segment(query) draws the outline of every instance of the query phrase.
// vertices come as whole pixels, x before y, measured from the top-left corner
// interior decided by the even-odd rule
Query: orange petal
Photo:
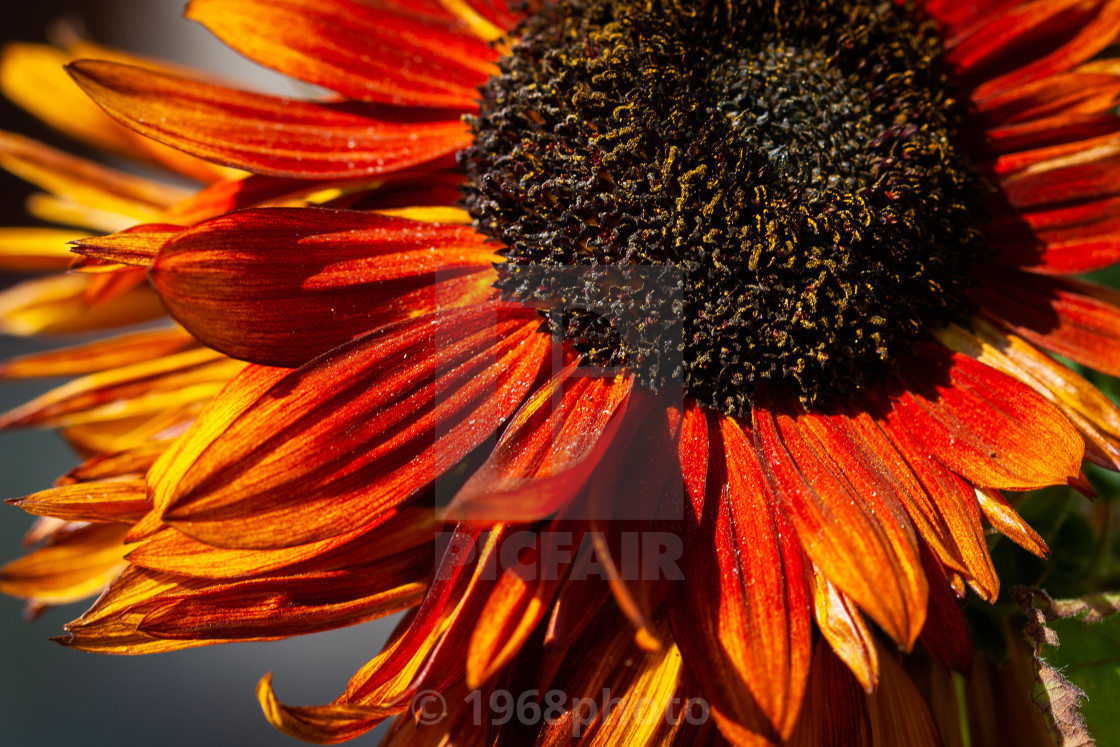
[[[426,17],[404,6],[352,2],[348,0],[191,0],[185,16],[204,24],[212,33],[249,58],[288,75],[337,91],[348,99],[396,104],[473,109],[478,98],[477,88],[496,71],[497,52],[482,41],[472,38],[454,24],[439,18]]]
[[[987,601],[994,602],[999,592],[999,581],[989,553],[985,531],[981,519],[981,512],[972,486],[933,457],[905,430],[894,427],[880,419],[877,424],[889,438],[918,478],[930,499],[930,503],[916,508],[930,512],[928,519],[939,525],[936,534],[922,535],[939,537],[943,542],[934,543],[935,550],[943,564],[966,572],[969,581],[980,596]]]
[[[292,576],[278,575],[219,584],[189,592],[177,592],[145,601],[130,610],[144,615],[136,627],[139,632],[156,638],[195,641],[264,640],[318,632],[368,621],[415,606],[423,596],[432,567],[431,544],[377,561],[334,571],[302,572]]]
[[[554,522],[548,529],[518,542],[517,563],[503,572],[487,598],[485,606],[474,620],[486,620],[485,624],[474,625],[466,653],[466,679],[468,688],[477,689],[489,680],[502,667],[515,657],[546,614],[571,561],[570,546],[561,547],[552,539],[558,536],[557,526]],[[507,535],[500,556],[509,555],[510,539]],[[578,546],[579,537],[571,541]]]
[[[119,524],[92,524],[57,537],[53,543],[0,568],[0,591],[9,595],[33,599],[44,604],[66,604],[96,594],[123,569],[124,546],[121,541],[127,528]]]
[[[109,262],[146,268],[151,266],[160,247],[183,229],[179,226],[170,224],[146,224],[133,227],[108,236],[94,237],[73,242],[77,254]]]
[[[167,464],[166,473],[179,476],[163,519],[197,539],[217,546],[267,549],[307,543],[342,534],[394,507],[434,481],[485,440],[513,412],[527,392],[550,348],[547,336],[539,334],[536,312],[490,305],[438,313],[392,325],[336,349],[280,380],[214,437],[205,434],[211,426],[200,421],[197,431],[209,443],[200,451],[189,445],[192,435],[186,436],[184,452]]]
[[[207,182],[230,175],[228,170],[205,162],[142,137],[117,124],[86,95],[65,72],[64,66],[78,55],[110,59],[129,64],[141,64],[140,58],[85,43],[74,44],[66,51],[48,45],[13,43],[6,46],[0,54],[0,89],[7,98],[56,129],[94,147],[141,160],[153,161],[186,176]]]
[[[151,273],[153,282],[173,316],[207,345],[236,357],[270,365],[297,366],[369,330],[440,309],[483,302],[492,296],[493,263],[500,260],[483,236],[466,227],[425,224],[356,211],[272,208],[248,210],[217,218],[180,233],[161,248]]]
[[[39,186],[57,196],[68,198],[82,204],[102,209],[138,221],[155,221],[161,211],[186,197],[188,192],[161,183],[116,171],[92,162],[64,153],[22,136],[0,132],[0,166],[22,178]]]
[[[26,378],[82,375],[125,366],[170,355],[195,345],[193,339],[182,329],[176,327],[165,329],[130,333],[82,345],[15,358],[0,364],[0,378]]]
[[[160,440],[156,440],[133,449],[94,457],[68,472],[56,482],[60,485],[130,477],[142,477],[166,449],[170,446],[171,438]]]
[[[89,610],[78,619],[66,625],[67,635],[54,639],[63,645],[85,651],[130,655],[162,652],[215,644],[223,641],[213,639],[203,640],[179,640],[155,638],[136,629],[145,614],[139,606],[145,601],[159,595],[185,592],[204,586],[203,582],[178,576],[154,573],[126,565],[123,571],[117,576]]]
[[[189,537],[174,529],[167,528],[146,539],[129,552],[127,559],[133,565],[160,572],[214,579],[237,579],[271,573],[315,560],[317,567],[327,563],[369,563],[432,541],[441,526],[430,509],[409,508],[385,516],[383,521],[373,527],[362,525],[347,533],[317,542],[272,550],[217,548]]]
[[[90,285],[90,278],[77,275],[56,275],[24,282],[0,291],[0,333],[23,336],[42,334],[69,334],[132,325],[158,318],[165,314],[157,296],[148,286],[138,286],[105,302],[89,305],[85,295]]]
[[[886,418],[891,425],[906,431],[934,457],[975,485],[1020,490],[1065,483],[1079,474],[1084,448],[1080,435],[1060,411],[1028,387],[991,368],[960,354],[953,354],[939,346],[919,346],[913,358],[901,363],[902,384],[892,394],[893,409]]]
[[[132,523],[150,509],[146,486],[143,480],[123,480],[97,483],[82,483],[57,487],[36,493],[27,497],[8,501],[29,513],[76,521]]]
[[[833,432],[827,419],[808,416],[793,417],[756,407],[754,411],[755,432],[773,478],[774,488],[792,522],[807,554],[828,579],[851,598],[904,648],[912,646],[924,624],[927,601],[927,589],[912,528],[892,510],[881,514],[882,500],[869,500],[869,491],[874,491],[876,483],[839,432]]]
[[[65,229],[35,228],[0,228],[0,270],[9,271],[58,271],[65,270],[74,258],[67,243],[74,240],[84,238],[87,234]]]
[[[603,746],[641,747],[645,745],[693,744],[681,735],[686,727],[688,701],[695,692],[676,645],[668,644],[650,652],[639,649],[634,643],[626,622],[616,617],[604,616],[592,632],[581,640],[581,644],[567,654],[564,662],[550,688],[585,700],[573,705],[573,697],[564,706],[576,717],[552,723],[541,741],[551,739],[553,744],[569,745],[573,743]],[[656,632],[662,637],[668,637],[663,623]]]
[[[813,571],[814,615],[819,629],[830,647],[845,664],[865,691],[870,694],[878,687],[879,675],[878,655],[874,640],[855,604],[841,592],[814,566]]]
[[[748,435],[730,417],[721,417],[718,443],[727,456],[714,455],[713,469],[726,471],[726,477],[712,482],[708,501],[714,510],[707,512],[701,525],[690,530],[684,562],[684,591],[670,603],[675,636],[704,692],[713,697],[713,708],[726,720],[749,732],[759,731],[754,721],[759,709],[779,735],[787,737],[796,723],[808,674],[811,646],[808,590],[804,557],[797,536],[776,504]]]
[[[977,487],[976,494],[980,507],[991,525],[1026,550],[1040,557],[1044,557],[1050,552],[1045,542],[1018,514],[999,490]]]
[[[465,124],[456,118],[403,122],[397,112],[386,112],[384,120],[372,116],[370,110],[344,105],[318,104],[234,90],[138,68],[101,61],[82,60],[67,67],[79,85],[117,120],[148,137],[209,160],[266,175],[306,178],[353,178],[395,171],[453,153],[470,143],[471,137]]]
[[[977,318],[971,322],[975,336],[954,325],[935,332],[939,340],[949,348],[973,358],[1016,378],[1055,403],[1086,438],[1086,458],[1106,468],[1120,469],[1120,408],[1080,375],[1041,352],[1017,336],[1004,332],[984,318]]]
[[[468,479],[447,508],[448,517],[476,521],[528,522],[549,516],[574,496],[590,475],[610,444],[625,410],[633,384],[630,378],[605,378],[577,375],[577,364],[573,364],[557,374],[528,400],[514,416],[487,461]]]
[[[208,401],[246,365],[208,349],[194,349],[85,376],[58,387],[0,417],[0,428],[39,426],[62,427],[103,420],[112,420],[161,412],[170,405],[196,401]]]

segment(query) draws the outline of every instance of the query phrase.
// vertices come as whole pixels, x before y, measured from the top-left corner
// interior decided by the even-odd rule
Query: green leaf
[[[1093,594],[1073,599],[1055,600],[1041,590],[1018,587],[1014,593],[1028,618],[1024,631],[1037,648],[1035,658],[1039,683],[1035,691],[1035,699],[1054,729],[1059,744],[1065,747],[1077,747],[1098,743],[1102,745],[1120,745],[1120,721],[1115,716],[1120,697],[1120,613],[1120,593]]]
[[[1110,614],[1099,622],[1088,622],[1085,617],[1072,617],[1050,621],[1049,626],[1057,635],[1060,641],[1059,649],[1045,651],[1045,661],[1062,672],[1065,677],[1084,692],[1087,698],[1080,708],[1091,734],[1101,745],[1120,745],[1120,720],[1116,716],[1120,697],[1120,615]],[[1112,595],[1114,605],[1117,595]]]

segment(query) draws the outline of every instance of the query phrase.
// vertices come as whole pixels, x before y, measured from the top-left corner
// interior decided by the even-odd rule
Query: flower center
[[[540,308],[554,335],[568,341],[590,364],[626,367],[649,388],[680,385],[690,397],[728,413],[741,413],[766,388],[791,391],[810,404],[878,377],[893,358],[905,352],[926,323],[960,315],[972,268],[990,254],[980,235],[987,188],[956,147],[958,120],[934,31],[891,2],[872,3],[844,0],[572,0],[547,4],[515,32],[512,51],[500,61],[501,72],[483,85],[480,115],[471,119],[477,142],[459,155],[471,178],[465,202],[480,230],[507,245],[497,284],[505,298]]]

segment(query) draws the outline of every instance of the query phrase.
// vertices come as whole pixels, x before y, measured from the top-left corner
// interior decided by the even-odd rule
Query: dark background
[[[0,596],[0,745],[6,747],[73,745],[291,745],[299,743],[274,731],[261,714],[254,695],[255,682],[267,671],[275,671],[274,685],[283,701],[296,704],[328,703],[342,691],[349,676],[377,652],[388,631],[384,622],[276,643],[228,645],[146,657],[121,657],[87,654],[65,649],[48,640],[85,608],[79,605],[53,610],[34,623],[23,622],[21,601]],[[0,0],[0,41],[45,41],[49,23],[67,15],[81,21],[92,39],[149,55],[169,57],[220,70],[229,77],[252,77],[254,87],[295,92],[289,81],[264,73],[219,45],[201,27],[178,18],[183,0]],[[0,500],[41,490],[78,461],[57,436],[48,432],[0,433]],[[8,103],[0,99],[0,128],[32,136],[85,155],[93,155],[50,131]],[[0,226],[36,225],[23,211],[23,201],[31,190],[22,182],[0,170]],[[0,563],[20,555],[19,539],[32,520],[14,507],[0,505]],[[0,411],[7,410],[60,382],[0,383]],[[75,341],[71,339],[28,340],[0,336],[0,359]],[[20,278],[4,275],[0,280],[6,287]],[[367,735],[356,743],[371,744],[377,740]]]

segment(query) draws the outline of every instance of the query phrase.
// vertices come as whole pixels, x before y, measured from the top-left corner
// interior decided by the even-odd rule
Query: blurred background
[[[378,651],[392,624],[382,621],[330,633],[281,642],[222,646],[147,657],[109,657],[66,650],[48,639],[85,609],[81,604],[52,610],[33,623],[24,622],[21,601],[0,596],[0,744],[6,747],[84,745],[289,745],[298,743],[273,730],[261,713],[254,694],[255,683],[268,671],[275,671],[274,688],[286,703],[315,705],[335,699],[353,673]],[[94,41],[221,72],[226,77],[244,79],[251,88],[289,94],[298,92],[294,84],[241,58],[213,39],[202,27],[180,18],[185,0],[0,0],[0,41],[46,41],[51,24],[65,18],[80,25]],[[55,478],[78,463],[69,450],[52,432],[0,433],[0,499],[22,496],[50,486]],[[0,129],[31,136],[86,156],[94,155],[50,131],[5,101],[0,101]],[[0,226],[36,225],[23,211],[23,202],[31,190],[22,182],[0,171]],[[14,507],[0,505],[0,564],[18,557],[21,537],[32,519]],[[21,404],[59,381],[0,384],[0,412]],[[74,338],[45,341],[0,337],[0,359],[75,342]],[[355,743],[374,744],[377,738],[369,734]],[[19,279],[0,275],[4,288]]]

